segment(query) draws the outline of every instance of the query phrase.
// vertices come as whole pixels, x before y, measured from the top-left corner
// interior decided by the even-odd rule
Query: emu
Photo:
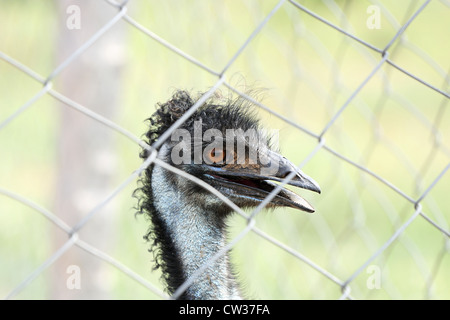
[[[317,183],[300,171],[290,162],[276,151],[272,150],[270,138],[265,134],[247,103],[242,98],[218,103],[210,99],[199,108],[179,128],[178,134],[167,140],[158,148],[157,158],[204,181],[226,196],[241,208],[249,208],[257,206],[276,187],[278,182],[294,171],[296,176],[287,184],[320,193],[320,189]],[[147,167],[141,179],[141,186],[137,190],[139,201],[139,212],[145,214],[151,222],[150,229],[144,238],[150,242],[157,268],[161,268],[168,293],[172,294],[181,285],[198,269],[227,243],[226,221],[233,211],[215,195],[192,181],[154,164]],[[203,273],[185,290],[179,299],[241,299],[242,297],[228,256],[224,255],[209,265]],[[149,118],[150,125],[146,136],[150,145],[157,141],[160,136],[196,102],[187,91],[176,91],[171,99],[165,103],[158,104],[156,112]],[[289,207],[313,213],[314,209],[308,202],[292,191],[284,188],[270,201],[267,207]],[[204,139],[211,128],[216,135],[216,139]],[[144,159],[150,155],[145,149],[139,156]],[[184,141],[179,137],[191,137],[191,140]],[[238,155],[239,148],[245,152]],[[237,133],[248,133],[245,137]],[[256,155],[256,160],[250,158]]]

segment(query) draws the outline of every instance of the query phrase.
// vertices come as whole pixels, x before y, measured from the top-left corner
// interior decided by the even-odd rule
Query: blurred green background
[[[42,89],[43,85],[0,58],[0,187],[20,195],[49,210],[73,227],[141,165],[138,144],[46,94],[9,122],[4,122]],[[262,87],[257,97],[264,105],[318,135],[350,96],[381,60],[380,54],[353,40],[286,2],[275,14],[226,72],[227,83],[242,92]],[[328,147],[386,180],[416,201],[450,162],[450,106],[448,98],[385,63],[323,136]],[[304,194],[317,210],[310,216],[289,209],[261,212],[257,217],[257,227],[303,255],[342,281],[353,275],[415,212],[414,204],[378,180],[322,147],[302,169],[322,185],[322,195]],[[125,21],[120,21],[51,80],[54,90],[110,120],[139,138],[146,130],[145,120],[153,113],[156,103],[166,101],[177,88],[197,93],[206,91],[218,81],[217,77],[165,47]],[[214,71],[219,73],[277,2],[252,0],[238,1],[153,1],[129,0],[126,13],[144,27]],[[45,79],[65,60],[117,14],[117,9],[105,1],[0,0],[0,52],[28,67]],[[398,238],[349,283],[352,298],[360,299],[450,299],[450,275],[449,238],[419,215]],[[251,232],[231,252],[246,293],[251,297],[265,299],[337,299],[342,295],[340,286],[298,259]],[[106,262],[74,246],[12,298],[27,299],[158,299],[157,295]],[[67,239],[67,235],[38,212],[0,193],[0,296],[5,297],[55,252]],[[152,255],[146,251],[149,246],[142,238],[149,224],[142,216],[135,216],[136,199],[131,196],[138,183],[134,180],[94,215],[80,231],[80,238],[119,261],[157,287],[163,289],[158,271],[153,271]],[[448,2],[435,0],[428,5],[389,49],[389,60],[445,93],[449,93],[450,47],[450,9]],[[382,50],[401,27],[421,5],[421,1],[306,1],[297,1],[324,19]],[[316,138],[261,109],[256,110],[267,128],[279,130],[281,151],[289,159],[299,165],[319,144]],[[447,232],[450,228],[450,174],[448,170],[421,202],[424,214]],[[70,290],[67,285],[70,265],[81,266],[81,288]],[[368,6],[375,6],[380,12],[379,28],[371,29],[367,26]],[[80,29],[70,29],[67,24],[73,12],[68,9],[73,4],[80,9]],[[245,228],[245,221],[237,215],[230,222],[231,238]],[[375,288],[370,285],[374,269],[380,276],[380,286]],[[231,92],[223,85],[216,94],[227,97]]]

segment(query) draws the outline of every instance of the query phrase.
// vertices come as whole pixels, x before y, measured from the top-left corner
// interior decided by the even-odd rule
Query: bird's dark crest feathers
[[[225,129],[242,129],[245,131],[249,129],[259,129],[259,123],[245,99],[241,97],[234,99],[221,99],[217,102],[217,98],[213,96],[195,111],[179,128],[187,129],[188,131],[192,131],[194,121],[202,120],[202,131],[212,128],[219,129],[225,134]],[[147,142],[150,146],[168,129],[188,110],[194,105],[197,100],[192,98],[188,92],[184,91],[176,91],[170,100],[164,103],[158,103],[156,112],[148,119],[150,126],[146,134]],[[141,154],[141,158],[147,158],[148,154],[148,150],[144,150]]]
[[[150,165],[144,172],[139,182],[140,186],[135,192],[135,196],[138,200],[138,214],[143,214],[151,220],[151,226],[144,238],[151,243],[150,251],[153,253],[155,261],[155,269],[161,268],[163,277],[167,284],[169,292],[174,292],[178,286],[183,283],[182,274],[179,279],[167,277],[174,274],[173,269],[178,269],[181,263],[178,258],[174,245],[168,234],[166,225],[155,211],[151,186],[153,165]],[[218,129],[225,133],[225,129],[241,129],[245,131],[249,129],[259,129],[259,124],[245,99],[241,98],[218,101],[213,97],[201,106],[179,127],[192,131],[194,121],[202,120],[202,131],[212,128]],[[148,120],[150,124],[146,136],[148,145],[155,143],[162,134],[189,109],[195,104],[196,100],[186,91],[176,91],[170,100],[164,103],[158,103],[156,111]],[[144,150],[140,154],[140,158],[147,159],[148,151]]]

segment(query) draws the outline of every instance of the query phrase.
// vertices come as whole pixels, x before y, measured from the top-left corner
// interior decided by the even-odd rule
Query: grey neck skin
[[[173,174],[158,166],[154,166],[152,174],[152,185],[154,204],[155,209],[165,223],[178,258],[181,263],[181,268],[177,272],[182,273],[182,279],[187,280],[199,268],[209,261],[226,243],[225,225],[223,221],[224,217],[211,210],[216,205],[224,206],[220,201],[211,200],[211,195],[198,193],[196,194],[183,192],[183,186],[186,186],[186,179]],[[228,256],[224,255],[209,265],[189,287],[185,292],[184,296],[188,299],[240,299],[239,293],[236,282],[232,274]],[[164,158],[166,149],[163,145],[158,157]]]

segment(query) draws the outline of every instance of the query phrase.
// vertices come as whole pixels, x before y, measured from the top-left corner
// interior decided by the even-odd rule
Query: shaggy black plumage
[[[206,263],[226,242],[226,228],[225,219],[232,210],[215,196],[192,182],[158,166],[151,164],[140,179],[141,187],[136,190],[135,195],[139,200],[138,212],[147,216],[151,222],[151,226],[144,238],[150,242],[155,261],[155,268],[161,268],[170,295],[191,276],[198,268]],[[176,165],[171,158],[170,154],[175,142],[165,141],[158,150],[158,158],[205,181],[210,184],[240,207],[256,207],[277,185],[270,181],[281,181],[288,173],[295,172],[295,176],[288,184],[320,193],[318,185],[311,179],[298,170],[286,159],[271,149],[270,139],[261,133],[259,122],[243,98],[217,102],[212,98],[197,109],[179,128],[187,131],[194,137],[194,124],[201,123],[202,134],[209,129],[219,130],[227,141],[223,143],[224,152],[230,139],[235,143],[237,138],[227,136],[227,129],[239,129],[245,132],[252,130],[256,135],[252,143],[247,143],[245,157],[255,151],[261,159],[265,157],[278,165],[277,170],[271,174],[261,174],[263,167],[262,163],[252,164],[248,161],[240,165],[221,163],[197,164],[192,157],[190,162]],[[236,299],[241,297],[227,256],[223,256],[210,265],[204,272],[184,293],[180,298],[191,299]],[[166,130],[197,102],[186,91],[177,91],[169,101],[157,105],[157,110],[148,120],[150,124],[146,136],[148,145],[153,145]],[[295,193],[283,188],[267,206],[289,206],[303,211],[314,212],[312,206]],[[143,159],[148,158],[148,153],[145,149],[140,155]],[[201,147],[206,147],[207,143],[203,141]]]
[[[165,223],[155,209],[151,183],[152,179],[152,173],[154,165],[150,165],[145,171],[143,176],[140,180],[141,187],[136,190],[135,195],[139,199],[138,213],[146,215],[151,220],[151,225],[144,239],[151,243],[150,251],[154,254],[155,270],[161,267],[163,276],[168,288],[168,292],[172,293],[186,280],[181,271],[182,265],[178,253],[170,236]],[[243,98],[227,101],[223,104],[218,104],[214,99],[210,99],[178,128],[187,130],[193,135],[193,122],[202,120],[202,132],[210,128],[222,130],[224,137],[228,128],[240,128],[245,131],[249,129],[259,130],[259,122]],[[158,103],[155,113],[148,119],[149,129],[145,135],[147,144],[151,146],[176,121],[197,102],[185,91],[176,91],[170,100],[164,103]],[[197,185],[193,184],[190,192],[208,192]],[[140,154],[141,159],[146,159],[149,155],[145,148]],[[227,206],[223,206],[224,211],[228,213],[232,211]],[[266,143],[270,144],[269,138]]]

